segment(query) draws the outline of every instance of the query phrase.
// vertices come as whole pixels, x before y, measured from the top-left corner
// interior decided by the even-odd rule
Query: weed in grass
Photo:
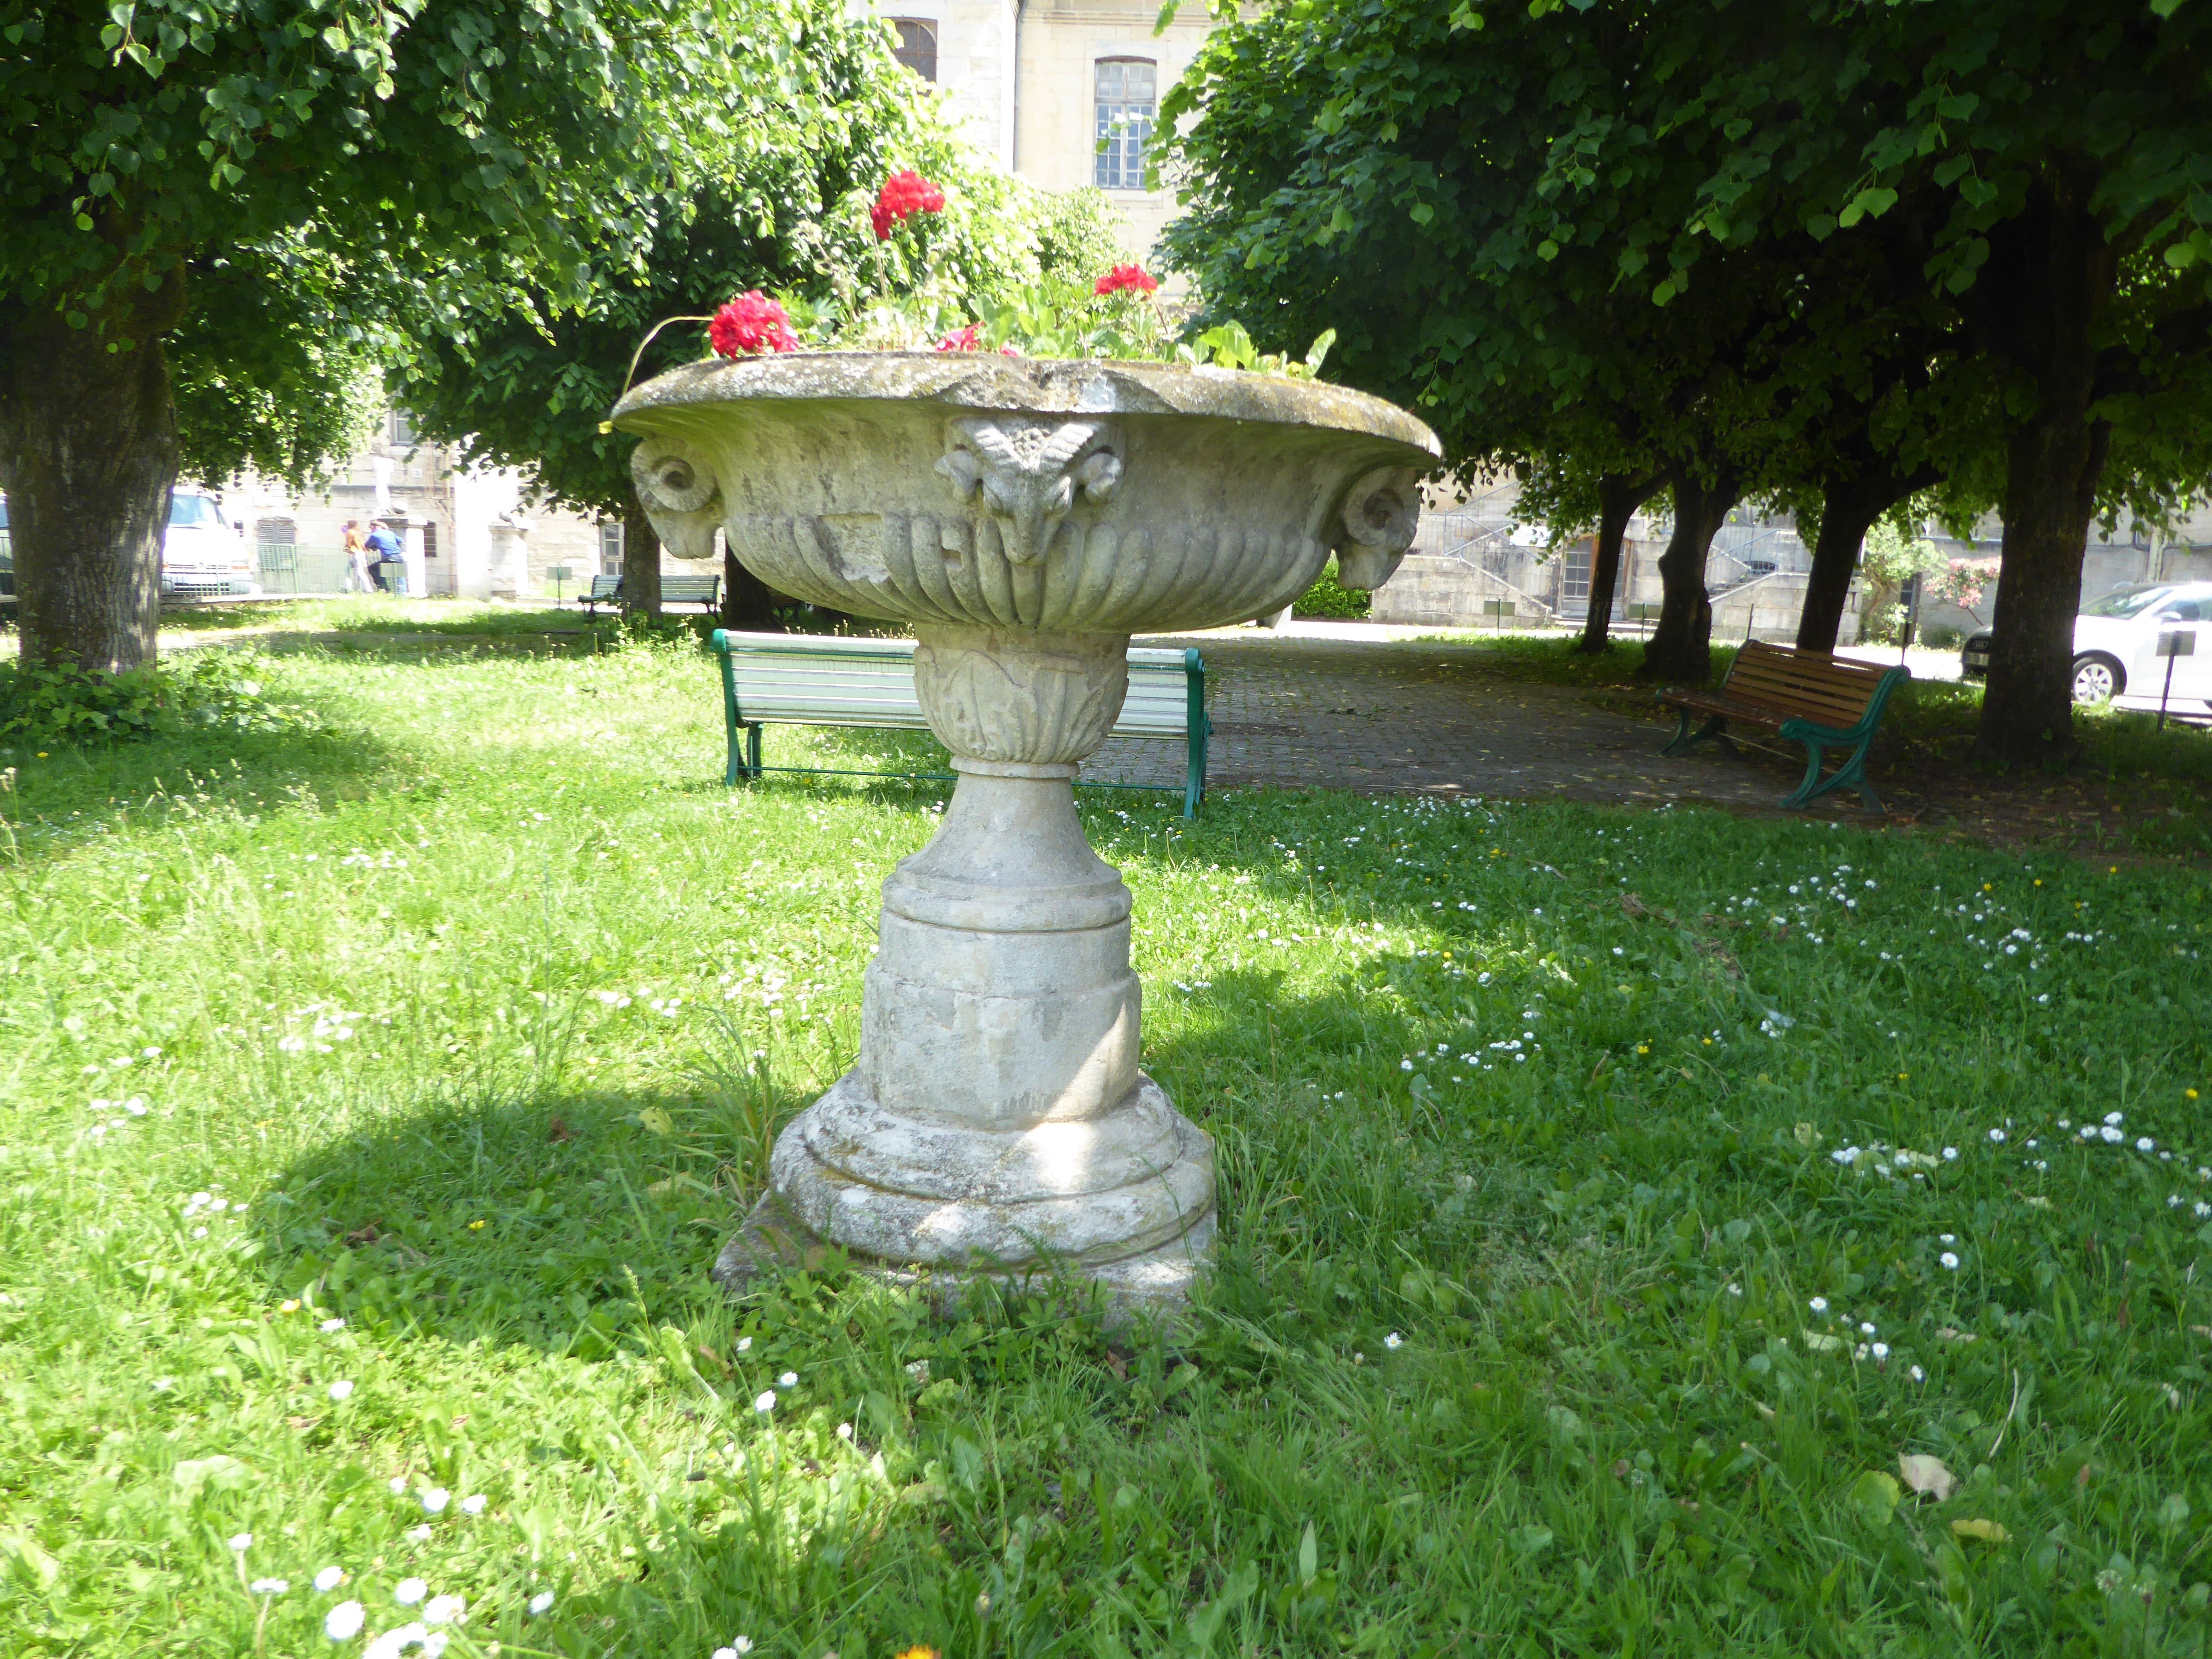
[[[180,736],[25,769],[9,811],[0,1002],[0,1651],[357,1654],[416,1631],[480,1652],[787,1656],[1173,1652],[2191,1652],[2203,1642],[2212,1183],[2205,880],[1714,814],[1251,793],[1219,796],[1189,825],[1170,805],[1084,804],[1090,834],[1133,886],[1151,1071],[1217,1139],[1224,1245],[1190,1335],[1105,1332],[1048,1281],[981,1297],[956,1321],[833,1266],[727,1304],[704,1272],[757,1187],[772,1133],[851,1061],[880,878],[934,828],[933,788],[793,781],[724,791],[715,682],[688,653],[632,646],[580,661],[286,659],[282,690],[354,738]],[[859,732],[788,738],[847,762],[921,740]]]

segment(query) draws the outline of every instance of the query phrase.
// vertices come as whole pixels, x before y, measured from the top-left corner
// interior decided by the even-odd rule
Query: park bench
[[[725,783],[733,786],[769,771],[950,779],[951,773],[875,773],[833,769],[763,766],[762,731],[769,723],[897,730],[928,729],[913,683],[913,640],[773,635],[715,629],[708,645],[721,659],[728,756]],[[1182,785],[1088,784],[1081,787],[1158,790],[1183,794],[1184,816],[1193,818],[1203,798],[1210,723],[1205,711],[1205,665],[1198,649],[1133,648],[1128,651],[1128,690],[1110,736],[1184,742],[1187,763]]]
[[[720,576],[715,575],[692,577],[664,574],[661,580],[661,603],[664,607],[678,605],[696,605],[705,611],[718,611],[720,606]],[[620,604],[622,577],[618,574],[601,574],[593,576],[588,592],[579,596],[579,602],[594,619],[597,604]]]
[[[1731,725],[1767,729],[1806,748],[1808,769],[1804,781],[1781,805],[1794,809],[1847,783],[1854,784],[1867,807],[1881,811],[1881,803],[1865,779],[1864,761],[1887,703],[1897,685],[1911,678],[1903,666],[1881,667],[1836,659],[1831,654],[1754,641],[1743,645],[1722,684],[1711,691],[1672,689],[1660,692],[1660,700],[1680,714],[1678,732],[1662,753],[1674,755],[1710,737],[1735,750],[1727,730]],[[1851,750],[1828,778],[1821,778],[1824,750]],[[1693,732],[1692,720],[1702,714],[1705,723]]]

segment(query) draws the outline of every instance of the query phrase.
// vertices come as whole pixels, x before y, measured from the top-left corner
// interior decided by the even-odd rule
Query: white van
[[[173,491],[162,552],[161,589],[164,594],[183,597],[260,596],[262,592],[258,551],[247,543],[240,529],[228,521],[216,498],[203,490],[182,486]],[[0,602],[12,602],[16,594],[5,497],[0,495]]]
[[[192,487],[180,486],[173,490],[162,550],[161,584],[163,594],[190,598],[234,596],[258,597],[261,593],[258,551],[246,541],[241,527],[230,524],[216,496]]]

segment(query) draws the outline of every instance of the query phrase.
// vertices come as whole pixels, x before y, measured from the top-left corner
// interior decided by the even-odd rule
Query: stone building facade
[[[1097,185],[1122,212],[1131,257],[1145,258],[1175,209],[1173,189],[1146,190],[1146,165],[1160,98],[1183,72],[1212,26],[1206,8],[1187,4],[1165,32],[1154,33],[1159,7],[1151,0],[872,0],[873,12],[896,27],[902,62],[947,91],[975,149],[1041,187],[1056,190]]]
[[[417,440],[404,413],[392,410],[370,443],[336,468],[326,489],[300,494],[275,481],[249,477],[218,492],[227,517],[258,549],[264,593],[343,592],[347,574],[343,554],[345,526],[385,524],[398,535],[405,549],[409,592],[427,597],[536,599],[571,597],[599,574],[620,569],[621,526],[530,502],[530,477],[513,469],[461,467],[448,447]],[[690,568],[664,557],[664,568],[680,572]]]

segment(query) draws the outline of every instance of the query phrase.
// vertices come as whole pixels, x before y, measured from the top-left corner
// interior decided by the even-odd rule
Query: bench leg
[[[1808,757],[1807,774],[1798,787],[1780,802],[1784,809],[1796,809],[1804,805],[1823,791],[1820,776],[1824,751],[1817,743],[1807,741],[1805,744]]]
[[[1191,727],[1187,738],[1188,762],[1183,816],[1188,819],[1195,819],[1198,806],[1203,802],[1207,756],[1207,727],[1201,716],[1201,722]]]
[[[759,777],[762,769],[761,727],[757,725],[741,726],[732,720],[727,730],[727,746],[728,757],[725,781],[730,787]]]
[[[1819,745],[1808,742],[1808,759],[1807,777],[1796,791],[1781,803],[1786,809],[1808,805],[1813,799],[1849,784],[1856,787],[1863,807],[1877,813],[1884,810],[1880,799],[1865,778],[1864,763],[1869,744],[1864,742],[1824,781],[1820,775],[1823,752]]]
[[[1731,753],[1735,752],[1734,742],[1724,734],[1725,716],[1713,715],[1693,734],[1691,730],[1692,711],[1684,709],[1680,712],[1680,721],[1676,735],[1662,750],[1662,756],[1673,756],[1709,738],[1717,738]]]

